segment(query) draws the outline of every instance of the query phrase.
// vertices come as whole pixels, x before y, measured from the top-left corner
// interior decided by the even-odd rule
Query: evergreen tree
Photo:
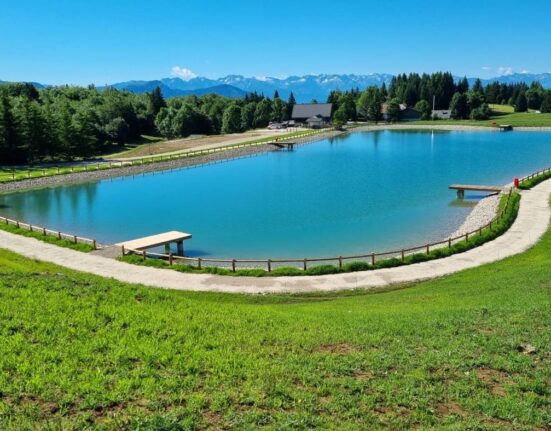
[[[167,106],[159,85],[151,93],[147,93],[149,99],[151,110],[152,116],[156,116],[162,108]]]
[[[547,90],[544,95],[540,110],[543,113],[551,113],[551,90]]]
[[[16,140],[15,121],[13,117],[12,109],[8,95],[6,91],[0,91],[0,163],[4,163],[9,164],[18,162],[18,156],[16,153]]]
[[[457,92],[462,93],[462,94],[465,93],[469,90],[469,86],[468,81],[466,77],[464,77],[459,83],[457,86]]]
[[[293,108],[296,103],[295,97],[292,91],[291,90],[287,103],[287,118],[292,118],[292,114]]]
[[[458,92],[456,92],[453,96],[450,104],[451,116],[454,119],[465,119],[469,117],[469,110],[467,96]]]
[[[481,81],[478,77],[474,82],[472,90],[473,92],[477,92],[482,94],[484,91]]]
[[[518,94],[518,95],[516,99],[514,108],[515,112],[526,112],[528,108],[526,93],[523,91]]]
[[[276,89],[274,92],[273,99],[276,100],[274,99],[278,99],[280,98],[278,90]]]

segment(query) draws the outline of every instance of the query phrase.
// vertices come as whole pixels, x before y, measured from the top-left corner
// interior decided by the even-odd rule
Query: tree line
[[[470,86],[466,77],[456,83],[450,72],[439,72],[431,74],[401,74],[393,77],[388,87],[384,83],[380,86],[372,86],[363,91],[356,89],[345,91],[332,91],[327,100],[334,105],[333,121],[337,124],[342,124],[349,120],[366,119],[372,121],[379,121],[383,118],[382,107],[384,103],[389,121],[400,121],[402,112],[400,105],[416,108],[421,114],[421,118],[425,120],[433,118],[433,107],[437,110],[451,110],[451,117],[455,119],[470,119],[481,120],[488,119],[491,114],[489,104],[505,104],[514,107],[515,112],[525,112],[529,109],[539,110],[543,113],[551,113],[551,90],[545,90],[539,82],[534,82],[529,86],[525,83],[508,84],[496,82],[483,86],[479,78]]]
[[[242,99],[231,99],[216,95],[176,97],[165,101],[159,87],[150,93],[140,94],[109,88],[99,91],[94,86],[82,87],[63,86],[38,89],[30,83],[0,84],[0,164],[29,164],[51,160],[67,160],[90,157],[111,151],[119,145],[138,140],[141,135],[154,135],[169,138],[185,137],[194,134],[234,133],[267,126],[272,121],[278,122],[290,119],[296,100],[291,92],[288,100],[282,100],[277,92],[270,98],[252,92]],[[389,85],[371,86],[364,90],[332,91],[326,100],[333,105],[333,123],[337,126],[360,119],[381,121],[383,103],[388,121],[400,121],[402,113],[401,105],[415,107],[424,119],[432,119],[434,109],[451,109],[452,119],[486,119],[492,114],[488,104],[510,104],[518,113],[533,109],[551,113],[551,90],[545,90],[539,82],[510,84],[496,82],[483,86],[479,79],[471,87],[466,78],[456,82],[449,71],[430,74],[401,74],[393,78]]]
[[[185,137],[194,134],[234,133],[267,126],[270,121],[283,121],[290,117],[295,100],[292,93],[287,101],[282,101],[276,91],[272,100],[252,92],[242,99],[231,99],[212,94],[201,97],[189,96],[165,100],[159,88],[149,93],[139,94],[109,88],[99,91],[93,86],[85,87],[62,86],[38,89],[30,83],[12,83],[0,85],[0,164],[31,164],[43,161],[66,160],[91,157],[111,151],[118,146],[138,140],[141,135],[160,135],[167,138]]]

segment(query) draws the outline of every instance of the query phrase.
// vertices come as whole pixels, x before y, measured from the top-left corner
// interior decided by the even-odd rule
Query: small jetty
[[[490,194],[501,193],[504,188],[496,186],[480,185],[456,184],[452,184],[447,188],[457,191],[457,198],[464,198],[465,191],[476,191],[490,193]]]
[[[511,125],[498,125],[497,127],[502,131],[513,131],[513,126]]]
[[[171,231],[159,234],[122,242],[115,245],[123,248],[123,255],[124,253],[124,249],[139,251],[143,251],[150,248],[159,247],[164,245],[166,254],[170,254],[170,245],[175,242],[177,246],[177,254],[180,256],[184,256],[184,251],[183,242],[188,239],[192,238],[192,235],[188,233],[176,231]]]
[[[288,150],[293,150],[295,143],[293,142],[285,142],[273,141],[269,143],[269,144],[273,145],[279,148],[285,148]]]

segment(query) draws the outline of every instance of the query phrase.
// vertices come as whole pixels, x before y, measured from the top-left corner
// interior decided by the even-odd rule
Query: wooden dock
[[[142,251],[151,248],[159,247],[164,245],[166,254],[170,254],[170,243],[177,243],[177,254],[184,257],[183,241],[192,238],[192,235],[188,233],[176,231],[170,231],[159,234],[136,239],[123,242],[116,244],[124,249]]]
[[[289,150],[293,150],[295,143],[293,142],[282,142],[275,141],[268,143],[279,148],[286,148]]]
[[[501,131],[513,131],[513,126],[511,125],[499,125],[496,127],[500,128]]]
[[[451,184],[448,189],[457,190],[457,198],[463,198],[465,191],[477,191],[489,193],[493,194],[497,193],[501,193],[504,188],[496,186],[478,185],[454,184]]]

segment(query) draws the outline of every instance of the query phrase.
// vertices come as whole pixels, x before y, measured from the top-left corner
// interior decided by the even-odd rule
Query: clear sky
[[[217,77],[233,74],[280,77],[313,73],[431,72],[438,70],[448,70],[458,75],[489,77],[514,71],[551,72],[551,0],[466,0],[456,1],[434,0],[339,0],[281,0],[277,1],[243,0],[0,0],[0,80],[35,81],[50,84],[103,84],[135,79],[158,79],[172,75]]]

